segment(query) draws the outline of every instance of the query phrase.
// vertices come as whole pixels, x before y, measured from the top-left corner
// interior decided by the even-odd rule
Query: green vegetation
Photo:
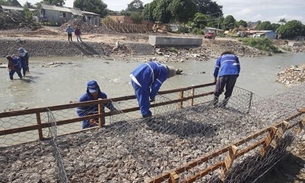
[[[178,49],[174,47],[170,47],[168,50],[169,52],[178,53]]]
[[[273,43],[270,39],[266,38],[242,38],[238,40],[244,44],[261,50],[275,53],[279,53],[281,52],[277,47],[273,45]]]
[[[207,27],[210,27],[224,30],[229,32],[228,36],[235,37],[238,31],[246,32],[248,28],[259,30],[271,30],[275,31],[280,39],[297,39],[302,36],[305,36],[305,25],[301,22],[297,20],[286,21],[284,18],[279,20],[278,23],[272,23],[269,21],[260,21],[254,22],[249,25],[246,20],[236,20],[231,14],[224,17],[222,12],[223,6],[219,5],[214,0],[153,0],[149,3],[144,4],[142,0],[129,0],[130,4],[126,4],[126,8],[119,12],[116,12],[108,9],[106,4],[101,0],[74,0],[73,6],[82,10],[97,13],[103,18],[107,17],[109,15],[119,15],[130,16],[134,23],[140,24],[150,22],[154,23],[173,24],[179,25],[179,33],[190,33],[199,35],[204,34],[203,29]],[[34,8],[39,9],[40,3],[44,3],[52,5],[60,6],[64,5],[66,0],[42,0],[34,5],[33,5],[27,1],[22,7],[26,8],[24,13],[16,12],[8,12],[4,11],[0,12],[0,29],[6,29],[22,27],[31,27],[36,26],[31,17],[34,15],[38,17],[40,16],[38,12],[29,11],[29,8]],[[0,5],[21,6],[17,0],[0,0]],[[264,47],[265,45],[259,45],[258,43],[257,47]],[[253,44],[251,39],[246,42]],[[266,47],[265,49],[274,49]]]

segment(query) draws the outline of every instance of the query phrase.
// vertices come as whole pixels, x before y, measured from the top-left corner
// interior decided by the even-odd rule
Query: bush
[[[202,29],[198,28],[193,28],[191,32],[193,34],[199,35],[203,35],[204,33],[204,31]]]
[[[171,47],[167,50],[170,52],[178,53],[178,49],[173,47]]]
[[[184,26],[179,26],[179,32],[182,33],[189,33],[189,28]]]
[[[242,42],[246,45],[256,48],[260,50],[276,53],[280,53],[281,51],[275,46],[274,46],[272,41],[268,38],[242,38],[238,40]]]

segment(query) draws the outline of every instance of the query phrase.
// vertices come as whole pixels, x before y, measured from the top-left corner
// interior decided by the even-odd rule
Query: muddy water
[[[96,79],[100,85],[102,90],[107,93],[109,98],[128,95],[132,95],[133,91],[130,82],[129,73],[141,62],[129,62],[113,60],[103,60],[99,58],[31,58],[30,63],[30,73],[21,81],[15,73],[13,82],[9,79],[8,72],[6,68],[0,68],[0,76],[1,80],[0,91],[0,111],[2,112],[7,109],[18,109],[28,107],[38,107],[68,103],[71,101],[77,101],[81,95],[85,92],[87,80]],[[270,57],[254,58],[240,58],[242,70],[236,86],[244,88],[264,97],[285,91],[287,87],[275,82],[277,72],[284,70],[287,66],[305,63],[305,53],[300,53],[296,54],[282,54]],[[205,62],[189,61],[181,63],[171,63],[170,65],[183,69],[184,74],[170,79],[163,84],[161,90],[181,87],[211,82],[213,81],[213,70],[215,59]],[[46,67],[50,62],[60,62],[64,63],[63,65]],[[0,63],[6,63],[6,59],[0,59]]]

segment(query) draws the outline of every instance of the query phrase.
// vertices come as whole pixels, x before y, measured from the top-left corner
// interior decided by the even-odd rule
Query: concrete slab
[[[153,45],[154,46],[184,46],[197,47],[202,45],[203,38],[193,37],[183,37],[165,36],[160,36],[150,35],[149,38],[149,44]]]

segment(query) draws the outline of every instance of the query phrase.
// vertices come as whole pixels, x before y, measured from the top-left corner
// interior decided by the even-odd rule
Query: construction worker
[[[17,73],[20,78],[21,79],[22,79],[21,68],[21,61],[19,57],[17,58],[13,58],[12,56],[8,55],[6,57],[8,61],[8,66],[10,79],[13,80],[13,76],[16,71]]]
[[[28,73],[29,71],[29,53],[23,48],[21,47],[17,50],[19,50],[19,56],[21,60],[21,63],[23,72],[23,76],[25,76],[27,71]]]
[[[103,92],[101,91],[99,86],[97,82],[94,80],[92,80],[87,83],[87,89],[85,94],[83,94],[79,100],[79,102],[89,101],[93,100],[102,99],[107,99],[107,95]],[[98,113],[98,105],[92,105],[88,106],[82,106],[77,108],[77,113],[79,117],[81,117]],[[83,129],[96,126],[98,125],[98,119],[97,117],[95,118],[85,119],[82,124],[82,129]],[[111,102],[104,105],[111,111],[116,113],[117,111],[116,109]],[[105,122],[105,117],[103,121]]]
[[[155,97],[161,86],[166,79],[176,75],[176,70],[174,67],[165,65],[155,61],[153,61],[146,63],[142,64],[139,66],[130,74],[131,80],[132,85],[135,91],[135,95],[138,101],[138,102],[143,119],[144,118],[152,116],[152,114],[150,110],[150,102],[153,102],[155,99]]]
[[[213,106],[217,106],[219,99],[219,97],[224,90],[224,88],[226,89],[225,94],[224,92],[225,98],[220,106],[223,107],[227,106],[228,101],[232,94],[235,84],[240,72],[240,65],[239,58],[231,51],[226,51],[221,54],[221,55],[216,61],[214,72],[214,81],[216,85],[214,93]]]

